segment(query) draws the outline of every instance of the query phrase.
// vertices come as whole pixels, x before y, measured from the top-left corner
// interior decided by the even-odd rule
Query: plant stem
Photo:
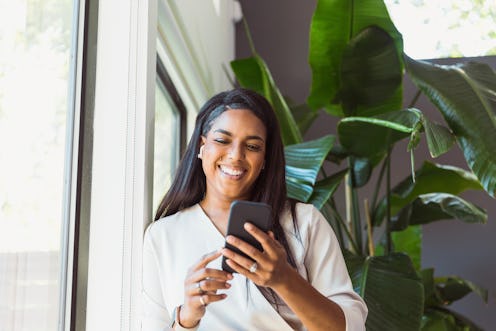
[[[246,34],[250,47],[251,50],[253,54],[257,54],[254,44],[251,34],[246,18],[243,15],[243,23]]]
[[[333,221],[331,225],[333,228],[340,244],[340,248],[343,249],[345,248],[345,241],[344,243],[342,224],[337,219],[337,217],[341,218],[341,216],[337,213],[338,212],[333,210],[330,204],[329,199],[324,205],[322,209],[322,212],[328,221],[332,219]]]
[[[421,94],[421,90],[419,89],[418,88],[417,92],[412,100],[408,106],[408,108],[409,108],[413,107],[416,103]]]
[[[374,257],[375,253],[373,238],[373,231],[371,219],[369,206],[368,201],[366,198],[364,201],[364,207],[365,215],[367,223],[367,231],[368,241],[369,255]]]
[[[350,213],[351,215],[350,220],[355,238],[356,244],[360,250],[360,254],[362,254],[362,228],[361,223],[360,210],[358,201],[357,190],[355,187],[354,166],[354,158],[350,156],[349,161],[349,173],[350,175],[347,182],[348,191],[347,192],[348,195],[347,200],[350,205]]]
[[[328,202],[329,206],[331,209],[336,220],[340,223],[342,229],[343,228],[344,229],[348,239],[352,251],[358,254],[362,254],[361,253],[350,231],[349,231],[345,222],[341,217],[336,208],[334,199],[330,198]]]
[[[387,157],[386,184],[386,191],[387,189],[386,196],[386,255],[390,254],[392,250],[391,237],[391,206],[390,202],[391,194],[391,154],[392,150],[391,146],[388,150]]]
[[[384,159],[380,170],[379,176],[377,180],[376,184],[372,201],[372,210],[375,211],[377,207],[377,200],[380,188],[385,172],[387,163],[386,159]],[[374,223],[375,225],[375,221],[374,219]]]

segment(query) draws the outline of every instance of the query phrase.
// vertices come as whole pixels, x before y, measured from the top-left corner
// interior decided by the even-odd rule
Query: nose
[[[245,150],[243,145],[241,144],[235,144],[233,143],[228,153],[228,158],[234,160],[243,160],[245,157]]]

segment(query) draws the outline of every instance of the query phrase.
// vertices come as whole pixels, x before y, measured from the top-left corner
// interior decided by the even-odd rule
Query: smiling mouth
[[[219,168],[222,173],[230,177],[235,178],[239,178],[247,171],[243,169],[229,167],[224,165],[219,165]]]

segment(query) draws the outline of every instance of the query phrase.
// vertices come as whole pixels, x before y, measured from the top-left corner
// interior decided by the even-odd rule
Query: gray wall
[[[486,330],[492,330],[496,325],[496,230],[496,201],[483,192],[471,192],[463,197],[488,210],[489,218],[487,225],[471,225],[456,221],[443,221],[428,225],[423,228],[423,241],[422,264],[423,268],[434,267],[436,276],[456,275],[472,281],[489,290],[489,304],[485,304],[478,296],[472,294],[452,305],[453,309],[467,316]],[[297,102],[304,102],[308,94],[311,81],[311,71],[307,63],[309,26],[316,1],[276,0],[241,0],[244,15],[248,22],[257,50],[267,63],[282,93],[290,97]],[[393,181],[402,179],[410,173],[410,160],[405,145],[395,148],[393,162]],[[325,133],[335,134],[335,119],[323,113],[305,136],[307,140]],[[443,164],[449,164],[468,168],[458,147],[446,154],[432,161]],[[242,25],[238,23],[236,39],[237,40],[236,53],[238,58],[249,56],[250,51]],[[415,106],[420,109],[431,119],[443,122],[440,114],[423,95]],[[405,95],[404,99],[407,104],[417,91],[409,79],[405,78],[404,87]],[[416,151],[416,164],[420,165],[423,160],[429,158],[424,142]],[[496,69],[496,57],[484,57],[475,60],[486,62]],[[435,61],[444,63],[461,62],[469,59],[447,59]]]

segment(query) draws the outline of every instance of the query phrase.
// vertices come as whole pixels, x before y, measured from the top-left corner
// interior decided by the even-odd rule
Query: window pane
[[[71,41],[73,22],[73,0],[0,0],[0,250],[0,330],[56,330],[58,321],[61,230],[62,224],[65,144]]]
[[[468,57],[496,55],[496,8],[494,0],[441,0],[437,1],[425,0],[386,0],[385,2],[392,19],[398,30],[403,35],[405,52],[412,58],[425,59],[452,57]]]
[[[155,131],[154,154],[154,173],[153,206],[153,216],[156,211],[159,204],[165,193],[170,186],[173,174],[178,163],[180,155],[180,116],[173,101],[161,81],[157,78],[155,101]]]

